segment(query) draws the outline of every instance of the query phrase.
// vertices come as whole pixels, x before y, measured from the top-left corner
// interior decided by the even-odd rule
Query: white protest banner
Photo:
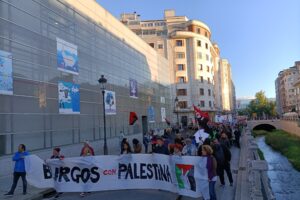
[[[56,159],[49,159],[46,163],[35,155],[26,156],[25,163],[28,183],[39,188],[54,188],[59,192],[80,192],[99,191],[112,190],[135,189],[160,189],[196,198],[202,196],[209,198],[208,180],[205,157],[179,156],[169,156],[158,154],[129,154],[117,156],[94,156],[66,158],[62,160]]]

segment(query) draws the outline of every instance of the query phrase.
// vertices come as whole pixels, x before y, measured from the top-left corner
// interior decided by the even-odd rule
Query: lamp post
[[[100,77],[98,81],[99,83],[102,91],[103,107],[103,114],[104,130],[104,155],[107,155],[108,153],[107,145],[106,134],[106,120],[105,105],[105,98],[104,100],[105,92],[105,86],[107,82],[107,79],[103,77],[105,76],[103,75],[101,75],[101,79]]]
[[[174,101],[175,104],[174,109],[174,110],[177,116],[177,127],[179,125],[179,121],[178,110],[178,98],[177,95]]]

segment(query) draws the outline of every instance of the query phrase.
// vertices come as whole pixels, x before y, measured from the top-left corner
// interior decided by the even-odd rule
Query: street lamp
[[[179,121],[178,112],[178,98],[177,95],[174,101],[175,101],[174,104],[175,102],[175,106],[174,110],[177,116],[177,125],[179,125]]]
[[[98,81],[99,83],[102,91],[103,103],[103,114],[104,130],[104,155],[107,155],[108,153],[107,145],[106,134],[106,119],[105,106],[105,102],[104,98],[105,94],[105,88],[107,81],[106,77],[105,79],[103,74],[102,76],[101,74],[101,79],[100,77]]]

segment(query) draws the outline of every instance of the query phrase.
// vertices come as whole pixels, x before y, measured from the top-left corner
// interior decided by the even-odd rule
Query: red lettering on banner
[[[112,169],[110,170],[105,170],[103,171],[103,175],[116,175],[117,170],[116,169]]]

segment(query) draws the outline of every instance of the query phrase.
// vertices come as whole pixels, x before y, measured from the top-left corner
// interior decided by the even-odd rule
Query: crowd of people
[[[144,135],[142,143],[136,138],[131,141],[132,145],[130,143],[127,138],[123,137],[120,143],[120,154],[128,154],[151,153],[181,156],[200,156],[207,157],[207,167],[209,186],[210,200],[216,200],[215,185],[218,176],[220,180],[221,188],[225,186],[224,170],[226,173],[229,181],[229,185],[233,187],[233,181],[230,164],[231,158],[231,153],[230,149],[234,144],[238,148],[240,148],[240,142],[241,130],[244,125],[238,124],[231,126],[228,124],[199,123],[199,125],[192,131],[181,133],[175,128],[166,128],[163,135],[157,135],[151,130],[148,134]],[[27,195],[27,185],[24,158],[25,156],[29,155],[24,144],[20,144],[17,151],[13,157],[13,161],[15,161],[15,165],[13,177],[13,183],[9,192],[4,195],[9,196],[13,195],[19,179],[21,176],[23,183],[23,194]],[[85,141],[81,150],[80,156],[94,156],[95,154],[93,147],[89,143],[88,141]],[[64,159],[64,156],[60,153],[61,149],[59,147],[55,147],[51,156],[50,159]],[[63,193],[56,193],[55,198],[57,198]],[[82,192],[80,196],[84,197],[86,193]],[[151,145],[151,152],[147,147]]]

